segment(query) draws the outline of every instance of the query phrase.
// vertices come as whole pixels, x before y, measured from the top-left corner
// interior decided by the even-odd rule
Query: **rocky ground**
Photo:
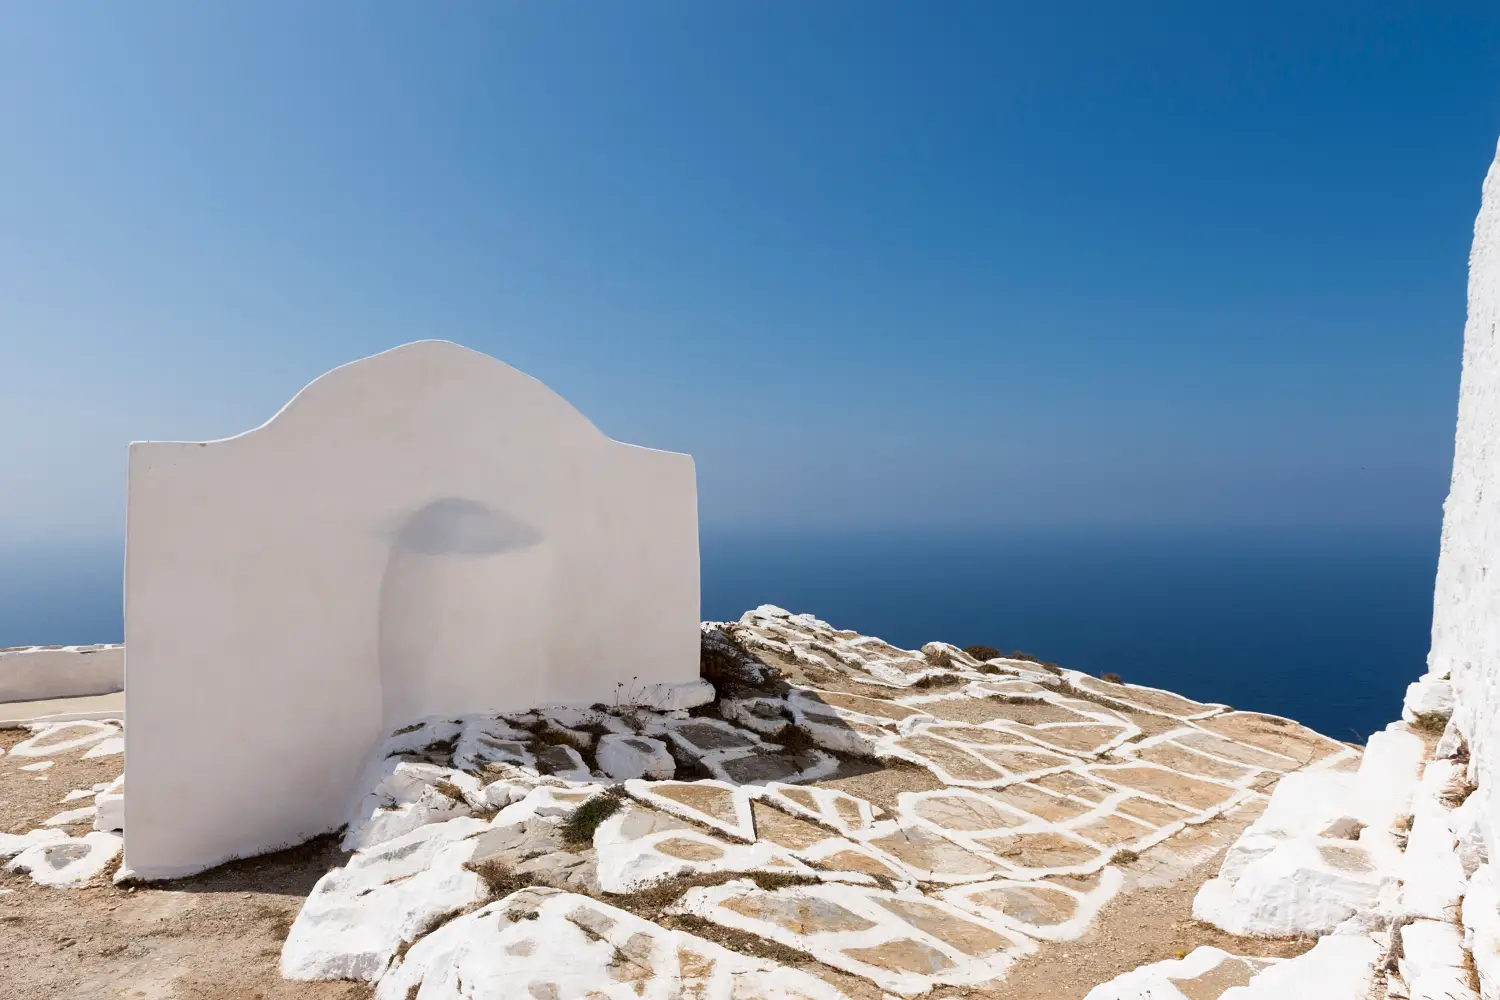
[[[190,879],[146,885],[110,881],[118,865],[118,724],[82,723],[0,734],[0,856],[10,856],[0,893],[0,997],[535,997],[627,996],[870,998],[917,995],[1074,1000],[1143,964],[1184,960],[1162,974],[1189,1000],[1211,1000],[1314,944],[1299,931],[1236,936],[1193,918],[1194,900],[1286,774],[1353,776],[1362,752],[1289,721],[1071,672],[1037,661],[934,643],[912,652],[771,607],[704,630],[703,670],[719,697],[690,711],[658,712],[612,705],[420,721],[393,734],[370,767],[363,797],[339,838],[224,866]],[[1357,868],[1363,847],[1347,838],[1329,845],[1335,863]]]

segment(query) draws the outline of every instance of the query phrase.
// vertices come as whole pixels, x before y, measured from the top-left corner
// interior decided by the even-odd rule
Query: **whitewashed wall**
[[[1486,176],[1470,259],[1467,324],[1465,331],[1454,462],[1449,496],[1445,504],[1440,558],[1434,597],[1434,615],[1427,687],[1450,677],[1456,706],[1453,719],[1471,747],[1471,779],[1478,780],[1490,859],[1497,859],[1500,797],[1495,794],[1497,770],[1500,766],[1500,343],[1496,337],[1500,316],[1500,161],[1499,157]]]
[[[124,688],[124,662],[123,645],[105,645],[20,647],[0,650],[0,703],[85,696],[117,692]]]
[[[364,759],[387,729],[426,715],[624,701],[653,685],[697,684],[699,593],[695,476],[691,457],[613,442],[545,385],[497,361],[447,342],[420,342],[339,368],[310,384],[265,426],[213,443],[136,443],[130,450],[126,585],[128,830],[125,865],[143,878],[169,877],[300,841],[338,826]]]

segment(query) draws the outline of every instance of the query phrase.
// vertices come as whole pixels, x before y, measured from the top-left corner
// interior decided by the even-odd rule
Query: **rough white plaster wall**
[[[1500,346],[1496,330],[1500,317],[1500,159],[1499,155],[1485,178],[1470,259],[1468,302],[1453,469],[1449,496],[1445,502],[1440,557],[1435,590],[1429,674],[1436,678],[1452,678],[1456,699],[1454,720],[1470,744],[1472,777],[1478,781],[1490,858],[1497,858],[1497,771],[1500,767]]]
[[[54,647],[22,647],[0,650],[0,703],[98,695],[122,690],[124,681],[124,660],[123,645],[101,645]]]
[[[143,878],[169,877],[303,840],[342,823],[359,769],[388,728],[428,715],[623,701],[649,684],[697,683],[699,631],[696,489],[692,458],[613,442],[540,381],[450,342],[415,343],[337,369],[311,383],[265,426],[213,443],[136,443],[130,450],[126,585],[127,867]]]

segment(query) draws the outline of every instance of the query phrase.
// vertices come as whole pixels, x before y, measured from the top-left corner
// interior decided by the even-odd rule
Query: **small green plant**
[[[996,647],[985,645],[971,645],[963,648],[964,652],[975,659],[982,662],[988,660],[1002,657],[1001,653]]]
[[[1123,849],[1116,852],[1111,859],[1111,863],[1122,865],[1129,864],[1139,860],[1140,856],[1137,852],[1129,849]]]
[[[1124,683],[1120,673],[1104,673],[1100,675],[1100,680],[1112,684],[1121,685]]]
[[[619,809],[623,802],[624,794],[615,788],[610,788],[603,793],[588,800],[574,810],[562,826],[563,839],[572,844],[583,844],[592,842],[594,834],[600,824]]]

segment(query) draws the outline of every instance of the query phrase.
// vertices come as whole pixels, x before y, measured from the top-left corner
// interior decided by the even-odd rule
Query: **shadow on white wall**
[[[545,633],[553,583],[553,553],[536,527],[475,501],[449,497],[431,502],[407,518],[394,537],[380,589],[379,654],[385,728],[393,728],[421,716],[462,713],[486,702],[488,678],[504,670],[507,663],[539,663],[551,639]],[[534,705],[546,697],[543,676],[534,673],[510,678],[518,697]]]

